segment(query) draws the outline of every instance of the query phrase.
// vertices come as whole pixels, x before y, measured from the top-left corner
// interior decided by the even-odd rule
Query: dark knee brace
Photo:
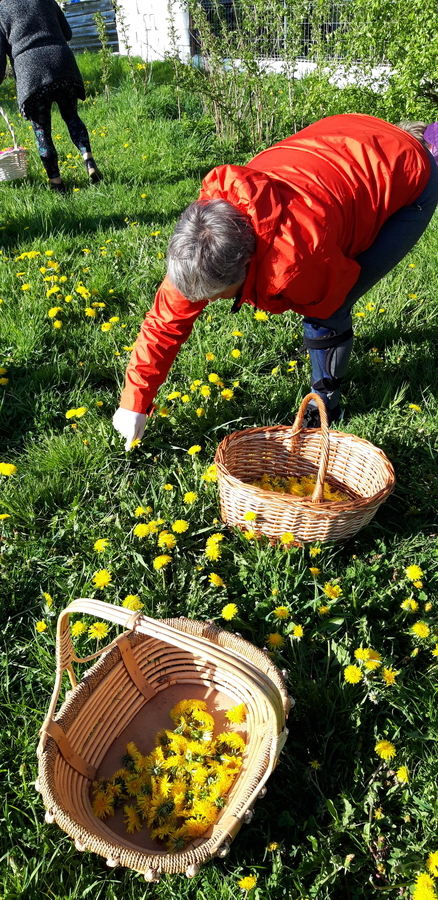
[[[315,325],[304,318],[304,344],[309,352],[312,368],[312,391],[320,395],[329,412],[339,406],[340,394],[340,385],[347,368],[353,344],[353,328],[339,334],[333,329],[320,325]]]

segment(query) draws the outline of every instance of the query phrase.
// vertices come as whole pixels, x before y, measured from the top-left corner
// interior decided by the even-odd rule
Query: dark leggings
[[[39,155],[49,178],[53,179],[59,177],[58,155],[51,134],[51,109],[53,101],[57,103],[61,115],[67,126],[71,139],[82,155],[86,152],[92,153],[87,128],[78,115],[77,108],[77,96],[74,86],[67,86],[49,91],[33,102],[28,111],[27,117],[34,131]]]

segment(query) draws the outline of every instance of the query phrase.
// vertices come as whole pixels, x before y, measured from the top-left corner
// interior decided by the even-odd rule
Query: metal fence
[[[73,32],[72,40],[69,45],[74,52],[79,53],[85,50],[98,51],[101,46],[94,18],[95,13],[100,12],[105,19],[109,46],[118,53],[119,45],[115,14],[111,0],[73,0],[69,3],[62,3],[61,6]]]
[[[312,3],[309,1],[309,14],[298,23],[290,24],[287,14],[279,20],[276,25],[271,22],[263,26],[256,35],[251,34],[251,40],[257,44],[259,58],[281,59],[284,51],[288,29],[293,26],[295,30],[294,43],[298,50],[297,59],[307,60],[316,46],[325,46],[326,59],[337,58],[338,54],[332,49],[330,38],[338,28],[348,27],[348,8],[345,3],[334,3],[328,11],[324,21],[314,25]],[[219,37],[225,25],[226,31],[242,31],[240,16],[241,7],[238,0],[201,0],[203,10],[213,35]],[[194,25],[192,16],[190,16],[190,48],[192,56],[201,55],[202,51],[200,36]]]

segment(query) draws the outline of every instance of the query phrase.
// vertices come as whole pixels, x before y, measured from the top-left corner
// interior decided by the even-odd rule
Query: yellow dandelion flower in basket
[[[71,603],[58,617],[55,686],[38,746],[39,770],[37,785],[46,809],[46,821],[58,824],[75,842],[76,849],[99,853],[110,867],[120,865],[143,874],[147,882],[159,881],[160,875],[184,872],[190,877],[196,875],[200,865],[215,856],[225,856],[243,823],[251,819],[252,809],[276,763],[288,734],[285,723],[291,704],[281,674],[267,654],[236,635],[208,622],[185,619],[155,620],[144,616],[136,605],[119,606],[84,597]],[[112,622],[120,633],[110,644],[97,645],[91,669],[90,657],[78,658],[70,636],[69,617],[92,616],[94,635],[100,619],[103,633]],[[71,689],[58,713],[57,708],[64,673],[70,678]],[[87,667],[78,684],[72,663]],[[121,747],[127,750],[121,761]]]
[[[307,542],[311,544],[345,540],[353,535],[373,518],[378,508],[394,489],[395,479],[393,467],[382,451],[366,441],[354,435],[329,429],[325,406],[319,395],[311,393],[304,398],[293,425],[251,428],[229,434],[220,444],[215,456],[222,520],[245,531],[246,514],[253,509],[257,514],[255,526],[258,535],[266,535],[272,543],[281,542],[287,547]],[[317,404],[322,426],[316,430],[303,427],[304,413],[310,400]],[[285,533],[292,536],[288,542],[283,541]]]

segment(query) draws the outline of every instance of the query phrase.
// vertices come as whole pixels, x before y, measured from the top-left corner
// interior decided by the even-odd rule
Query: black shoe
[[[308,405],[305,411],[303,419],[302,428],[308,429],[321,427],[321,423],[319,411],[317,407]],[[339,422],[342,420],[344,413],[339,404],[336,407],[328,411],[328,415],[329,425],[333,423]]]
[[[98,168],[92,156],[91,158],[84,160],[84,162],[90,181],[94,184],[100,182],[103,178],[102,174]]]
[[[67,188],[64,182],[56,182],[50,181],[50,189],[55,192],[65,195],[67,192]]]

